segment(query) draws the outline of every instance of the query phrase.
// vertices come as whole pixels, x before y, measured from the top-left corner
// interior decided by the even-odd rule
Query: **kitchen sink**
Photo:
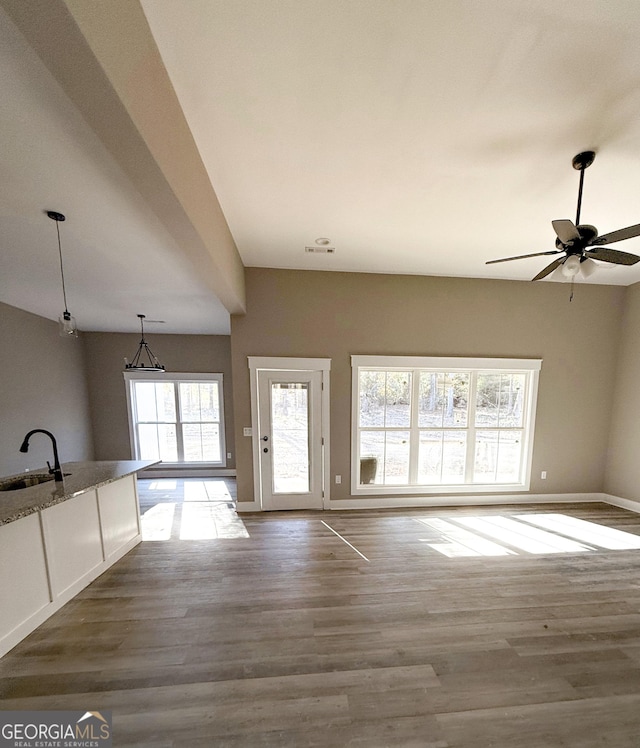
[[[27,488],[36,485],[53,480],[54,476],[46,473],[36,473],[32,474],[27,474],[23,476],[6,479],[0,482],[0,491],[9,491]]]

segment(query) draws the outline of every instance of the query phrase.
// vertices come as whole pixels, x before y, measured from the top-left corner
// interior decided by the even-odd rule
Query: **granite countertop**
[[[52,480],[30,487],[8,491],[0,491],[0,525],[9,523],[67,500],[85,492],[115,481],[125,476],[133,474],[158,463],[159,461],[131,461],[72,462],[62,464],[63,473],[66,474],[62,483],[58,483]],[[45,468],[5,477],[0,480],[12,478],[23,478],[35,473],[48,473]]]

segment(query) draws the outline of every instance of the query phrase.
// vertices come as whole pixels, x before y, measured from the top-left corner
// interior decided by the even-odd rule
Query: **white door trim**
[[[258,432],[258,370],[308,371],[321,371],[322,386],[321,399],[321,433],[323,448],[323,464],[322,468],[323,490],[323,509],[330,509],[330,433],[329,423],[330,411],[330,381],[331,359],[325,358],[265,357],[248,356],[248,363],[250,374],[250,389],[252,436],[252,445],[254,488],[254,503],[260,511],[264,511],[262,504],[262,490],[260,456],[260,436]]]

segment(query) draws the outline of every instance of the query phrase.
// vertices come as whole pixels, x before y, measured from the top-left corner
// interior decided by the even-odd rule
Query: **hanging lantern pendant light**
[[[165,367],[161,365],[157,357],[153,354],[145,340],[143,322],[145,314],[138,314],[141,326],[141,339],[136,353],[131,363],[125,358],[125,369],[129,370],[146,371],[165,371]],[[145,363],[144,357],[145,355],[148,363]]]
[[[63,314],[58,318],[59,326],[59,332],[62,337],[78,337],[78,332],[75,318],[70,314],[67,304],[65,283],[63,265],[59,227],[59,223],[66,220],[65,216],[59,212],[51,211],[46,211],[47,216],[56,222],[56,226],[58,245],[62,286],[64,304],[65,308]]]

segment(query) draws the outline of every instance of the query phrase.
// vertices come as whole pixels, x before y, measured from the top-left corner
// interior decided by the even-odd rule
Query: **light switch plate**
[[[250,427],[244,427],[243,430],[243,435],[246,437],[251,437],[252,435],[252,428]]]

